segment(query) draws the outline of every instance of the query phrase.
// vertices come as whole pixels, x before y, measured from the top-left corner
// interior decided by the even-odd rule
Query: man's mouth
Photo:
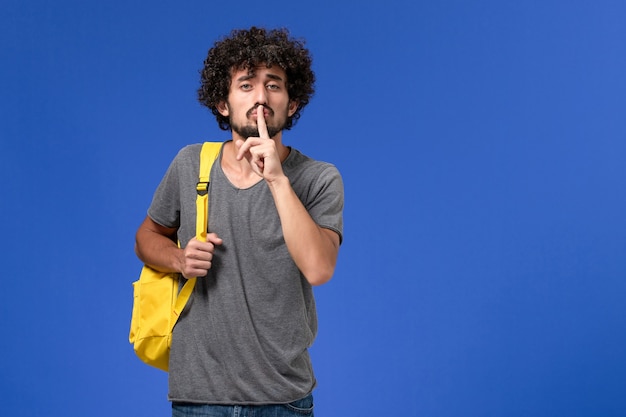
[[[273,116],[274,113],[272,109],[266,106],[261,105],[257,105],[251,109],[247,112],[247,117],[250,118],[252,117],[255,118],[257,117],[257,112],[259,107],[263,109],[263,114],[265,118],[272,116]]]

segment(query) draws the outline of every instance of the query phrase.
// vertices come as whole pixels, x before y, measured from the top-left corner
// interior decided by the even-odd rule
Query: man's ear
[[[300,102],[296,100],[292,100],[289,102],[288,111],[288,116],[291,117],[296,111],[298,107],[299,103]]]
[[[216,107],[218,111],[222,116],[227,117],[229,116],[229,110],[228,105],[226,101],[220,101],[217,105]]]

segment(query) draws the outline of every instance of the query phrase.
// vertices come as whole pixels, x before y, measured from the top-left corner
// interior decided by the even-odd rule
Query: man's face
[[[289,116],[293,115],[297,107],[297,103],[289,100],[286,83],[286,75],[284,70],[276,65],[268,69],[264,64],[253,69],[233,70],[231,76],[231,84],[227,101],[219,104],[218,109],[222,115],[229,117],[230,124],[234,135],[244,140],[250,137],[259,137],[257,122],[257,111],[262,108],[270,137],[275,137],[284,127]]]

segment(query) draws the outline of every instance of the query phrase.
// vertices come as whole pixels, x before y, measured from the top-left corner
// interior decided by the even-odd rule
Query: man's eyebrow
[[[255,77],[256,77],[256,73],[248,73],[250,74],[243,75],[237,78],[237,82],[246,81]],[[278,75],[270,73],[266,74],[266,77],[276,81],[283,81],[283,78]]]
[[[283,81],[283,78],[278,75],[269,73],[267,75],[268,78],[278,81]]]
[[[237,78],[237,81],[245,81],[255,77],[255,74],[253,73],[248,73],[248,74],[240,76],[241,77]]]

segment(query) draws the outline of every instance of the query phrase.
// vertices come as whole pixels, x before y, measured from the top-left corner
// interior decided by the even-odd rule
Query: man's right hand
[[[189,241],[183,252],[183,257],[181,261],[182,266],[181,271],[182,275],[187,279],[194,277],[202,277],[206,275],[211,267],[214,255],[215,247],[222,244],[222,239],[218,237],[215,233],[209,233],[207,236],[207,241],[203,242],[194,237],[194,238]]]

